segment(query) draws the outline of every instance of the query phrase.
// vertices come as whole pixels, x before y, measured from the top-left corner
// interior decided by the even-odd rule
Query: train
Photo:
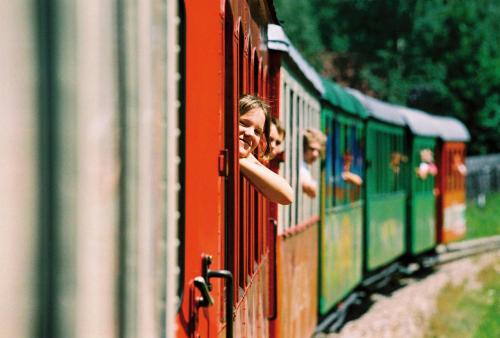
[[[14,2],[0,4],[1,88],[2,120],[6,130],[0,135],[3,158],[0,174],[3,190],[1,206],[3,218],[0,230],[1,265],[6,278],[1,278],[0,334],[9,337],[310,337],[320,322],[331,328],[342,319],[342,309],[354,302],[359,291],[376,286],[407,265],[417,263],[439,245],[464,238],[465,230],[465,152],[470,135],[461,121],[385,102],[321,77],[287,38],[271,0],[177,1],[132,1],[90,0],[83,2],[43,0],[36,3]],[[269,102],[272,115],[281,120],[285,128],[284,157],[266,164],[289,182],[294,191],[294,204],[280,206],[267,200],[240,172],[238,157],[238,100],[244,94],[255,94]],[[320,194],[312,199],[301,191],[299,169],[304,159],[303,131],[308,128],[322,130],[326,137],[324,156],[311,167],[311,174],[320,184]],[[346,179],[346,172],[358,178],[356,184]]]

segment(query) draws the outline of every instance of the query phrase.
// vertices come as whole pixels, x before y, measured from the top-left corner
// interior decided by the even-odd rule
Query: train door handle
[[[204,278],[200,276],[194,278],[194,286],[200,291],[201,295],[201,297],[197,298],[196,301],[196,305],[199,307],[206,307],[211,306],[214,304],[214,300],[210,294],[210,290]]]
[[[233,309],[234,305],[233,292],[233,277],[232,273],[228,270],[212,270],[208,268],[212,262],[212,257],[209,255],[204,255],[202,259],[202,267],[203,279],[207,281],[208,290],[212,290],[212,286],[210,280],[213,278],[220,278],[225,279],[226,303],[225,317],[226,325],[226,338],[233,338]]]

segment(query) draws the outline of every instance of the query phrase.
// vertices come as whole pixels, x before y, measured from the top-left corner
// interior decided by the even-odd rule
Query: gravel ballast
[[[370,299],[375,302],[366,313],[356,320],[347,323],[339,333],[317,335],[316,338],[397,338],[401,337],[408,338],[418,338],[423,337],[429,326],[430,319],[434,315],[438,296],[444,287],[450,284],[455,285],[465,284],[468,288],[476,288],[481,286],[477,280],[477,275],[483,268],[496,262],[500,262],[500,251],[495,251],[449,263],[436,268],[435,272],[420,280],[407,279],[408,285],[395,291],[389,296],[378,294],[373,294]]]

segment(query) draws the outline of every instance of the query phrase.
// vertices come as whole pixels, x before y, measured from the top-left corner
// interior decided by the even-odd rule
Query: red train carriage
[[[267,201],[240,175],[237,152],[238,112],[238,99],[244,93],[253,93],[264,97],[268,96],[268,58],[265,28],[269,22],[277,22],[273,7],[265,1],[235,1],[185,1],[185,48],[186,52],[185,123],[185,229],[181,242],[185,242],[183,280],[179,292],[181,307],[177,319],[179,337],[215,337],[219,335],[229,337],[267,337],[269,333],[267,321],[268,310],[267,277],[268,266],[267,213]]]
[[[436,126],[440,132],[440,139],[437,156],[438,172],[436,183],[436,187],[439,192],[437,200],[437,239],[439,243],[448,243],[459,239],[463,237],[466,231],[465,213],[466,205],[465,181],[466,177],[465,156],[465,142],[469,141],[470,136],[465,126],[459,121],[453,118],[435,116]]]
[[[278,220],[276,247],[276,270],[271,276],[279,276],[270,289],[272,298],[275,302],[272,308],[271,336],[280,337],[308,337],[312,335],[317,321],[318,234],[319,209],[320,201],[318,183],[318,197],[314,199],[305,196],[299,183],[299,168],[303,160],[303,130],[309,127],[320,129],[320,111],[319,96],[323,89],[320,78],[311,66],[305,61],[291,44],[280,27],[276,25],[269,25],[268,32],[269,47],[272,57],[272,88],[279,91],[273,97],[280,97],[279,103],[274,112],[280,119],[286,130],[284,161],[280,165],[280,172],[292,186],[295,192],[294,203],[289,206],[279,206],[278,210],[272,208],[272,217]],[[312,166],[311,173],[319,183],[320,167],[319,160]]]

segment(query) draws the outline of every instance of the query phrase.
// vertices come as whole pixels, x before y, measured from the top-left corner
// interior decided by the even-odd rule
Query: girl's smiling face
[[[264,132],[264,126],[266,117],[264,111],[260,108],[254,108],[239,117],[239,153],[241,158],[248,157],[258,146],[262,136]]]

